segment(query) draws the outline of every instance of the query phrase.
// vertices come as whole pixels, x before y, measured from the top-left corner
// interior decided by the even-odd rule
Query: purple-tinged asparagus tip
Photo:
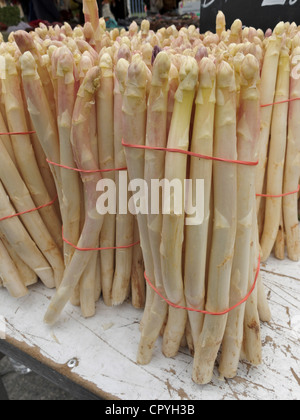
[[[153,66],[157,56],[162,50],[159,46],[155,46],[153,50],[152,57],[152,66]]]
[[[207,59],[208,55],[208,52],[206,47],[202,46],[198,49],[198,50],[196,54],[195,58],[198,63],[200,63],[203,58],[206,57]]]
[[[267,29],[266,33],[265,34],[266,39],[267,38],[271,37],[273,33],[272,29]]]

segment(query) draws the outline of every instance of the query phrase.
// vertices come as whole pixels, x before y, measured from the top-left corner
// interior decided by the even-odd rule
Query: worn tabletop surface
[[[262,325],[263,355],[263,366],[253,367],[246,363],[241,363],[237,377],[233,380],[222,382],[216,376],[210,385],[202,387],[195,384],[191,381],[193,360],[186,350],[182,349],[175,359],[166,359],[161,352],[161,343],[158,342],[152,363],[148,366],[140,366],[135,363],[140,334],[138,326],[143,312],[134,309],[128,304],[113,309],[105,307],[103,303],[98,304],[96,317],[88,320],[81,318],[79,309],[69,305],[56,326],[50,327],[43,324],[42,319],[53,293],[40,284],[32,287],[28,296],[19,300],[11,299],[5,290],[0,289],[0,315],[6,319],[6,340],[20,349],[98,395],[107,399],[142,400],[184,400],[221,399],[296,400],[300,399],[300,265],[287,260],[282,262],[271,258],[267,264],[262,266],[262,275],[265,282],[273,316],[272,323]]]

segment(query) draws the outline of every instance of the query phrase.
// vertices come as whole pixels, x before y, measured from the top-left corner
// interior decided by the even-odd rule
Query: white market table
[[[152,363],[148,366],[140,366],[135,363],[139,339],[139,322],[143,312],[134,309],[128,304],[113,309],[105,307],[103,303],[98,304],[96,317],[85,321],[80,315],[80,310],[69,305],[57,325],[50,327],[43,324],[42,319],[53,293],[40,284],[31,288],[28,296],[19,300],[11,299],[5,290],[0,289],[0,313],[6,320],[6,340],[0,340],[0,352],[5,352],[5,348],[27,355],[41,365],[41,370],[50,369],[54,378],[57,373],[62,384],[66,381],[86,391],[85,397],[128,400],[282,400],[300,400],[300,264],[285,261],[281,262],[271,258],[267,264],[262,266],[262,275],[264,279],[273,316],[271,324],[262,324],[263,356],[263,366],[253,367],[246,363],[241,363],[237,377],[233,380],[222,382],[216,376],[209,386],[198,386],[191,381],[193,359],[184,348],[175,359],[167,359],[162,354],[158,342]]]

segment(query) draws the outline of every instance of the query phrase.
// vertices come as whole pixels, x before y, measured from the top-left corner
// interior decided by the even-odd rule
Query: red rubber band
[[[291,99],[285,100],[272,103],[263,105],[260,106],[263,108],[268,107],[276,105],[288,103],[300,100],[300,98],[293,98]]]
[[[1,218],[0,217],[0,222],[11,219],[17,217],[34,212],[50,206],[51,206],[57,201],[58,197],[57,195],[55,198],[55,199],[50,202],[46,204],[30,210],[18,213],[8,216]]]
[[[124,139],[123,138],[122,143],[123,147],[138,149],[147,150],[162,151],[166,152],[177,153],[187,155],[193,157],[209,160],[221,162],[238,164],[242,165],[251,166],[257,166],[259,162],[249,162],[236,160],[232,160],[220,158],[213,157],[195,153],[187,151],[185,151],[181,149],[175,149],[159,147],[153,147],[141,145],[134,145],[125,143]]]
[[[300,189],[300,185],[299,185],[297,190],[295,191],[282,194],[278,195],[259,194],[256,194],[257,197],[274,198],[281,198],[286,196],[293,195],[299,193]]]
[[[27,132],[14,132],[0,133],[0,136],[5,136],[3,135],[7,136],[11,135],[12,136],[21,135],[25,135],[36,134],[36,131],[29,131]]]
[[[70,170],[81,173],[102,173],[107,172],[122,171],[127,170],[127,167],[125,168],[107,169],[105,170],[98,170],[100,169],[94,170],[87,170],[79,169],[63,165],[53,162],[48,159],[46,159],[47,163],[51,165],[65,169]]]
[[[64,232],[62,228],[62,237],[63,241],[78,251],[84,252],[95,251],[117,250],[120,249],[128,249],[140,244],[140,241],[137,242],[133,244],[125,246],[115,247],[96,248],[81,248],[76,246],[69,241],[64,237]]]
[[[246,303],[253,293],[256,287],[260,271],[260,269],[261,257],[259,256],[258,266],[257,269],[254,283],[251,289],[245,298],[238,303],[232,307],[222,312],[211,312],[203,310],[197,310],[193,308],[190,308],[177,305],[171,302],[162,295],[155,287],[150,281],[147,276],[145,272],[144,276],[149,286],[153,289],[155,293],[159,296],[170,306],[176,309],[186,310],[190,312],[194,312],[199,313],[206,315],[217,316],[221,316],[226,315],[234,310],[243,304]]]

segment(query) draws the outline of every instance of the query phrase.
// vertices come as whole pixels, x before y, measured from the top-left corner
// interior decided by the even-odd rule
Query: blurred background
[[[150,20],[152,30],[157,30],[163,27],[173,24],[178,28],[192,24],[199,25],[200,9],[201,2],[196,0],[97,0],[99,9],[100,16],[105,18],[108,29],[117,27],[128,28],[134,19],[138,23],[146,17]],[[84,18],[82,10],[82,0],[0,0],[0,30],[4,33],[9,33],[18,29],[31,30],[37,27],[41,22],[47,25],[59,25],[66,21],[72,26],[84,23]]]

